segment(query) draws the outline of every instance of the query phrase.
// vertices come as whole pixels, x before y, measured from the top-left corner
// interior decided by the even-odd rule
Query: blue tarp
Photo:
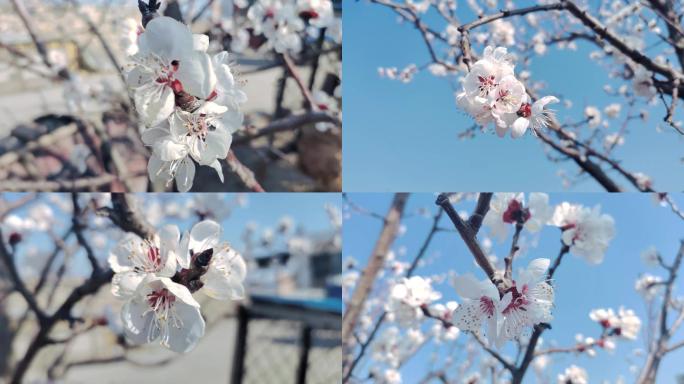
[[[288,298],[280,296],[254,295],[251,298],[253,302],[269,303],[283,305],[294,306],[310,310],[315,310],[336,313],[342,314],[342,300],[338,298],[307,299]]]

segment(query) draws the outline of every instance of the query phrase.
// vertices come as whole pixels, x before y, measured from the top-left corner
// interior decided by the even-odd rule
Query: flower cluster
[[[409,278],[404,278],[392,287],[390,297],[386,309],[390,315],[390,318],[404,325],[410,326],[417,320],[421,319],[423,315],[421,307],[429,305],[433,301],[437,300],[442,296],[439,292],[432,290],[431,281],[418,276],[414,276]]]
[[[636,280],[635,285],[635,289],[646,301],[650,301],[654,299],[662,290],[664,286],[664,281],[661,277],[648,274],[644,274]]]
[[[377,341],[372,345],[372,353],[376,361],[385,363],[391,367],[396,368],[400,366],[401,362],[411,355],[411,353],[425,341],[425,337],[420,330],[414,329],[407,330],[406,335],[401,335],[401,331],[395,326],[390,326],[384,330]]]
[[[523,193],[498,193],[493,196],[488,213],[482,222],[490,229],[491,235],[501,241],[507,236],[510,224],[519,225],[531,233],[537,233],[545,224],[560,227],[563,232],[562,237],[563,243],[567,245],[572,253],[582,257],[591,263],[597,264],[602,261],[606,250],[615,233],[613,220],[611,216],[600,213],[600,207],[589,208],[564,202],[554,208],[549,205],[549,196],[542,193],[531,193],[527,204]]]
[[[521,137],[530,127],[533,133],[548,126],[553,116],[553,112],[545,108],[547,104],[560,101],[555,96],[547,96],[533,102],[527,94],[525,87],[515,76],[513,63],[505,47],[494,48],[489,46],[484,49],[483,57],[474,63],[463,80],[463,89],[457,96],[457,105],[474,118],[476,122],[484,128],[493,123],[498,136],[503,137],[510,130],[511,137],[516,138]]]
[[[575,346],[575,351],[578,353],[585,353],[589,356],[592,357],[596,356],[596,348],[600,348],[605,350],[611,352],[616,349],[616,345],[612,337],[609,337],[604,334],[598,339],[589,336],[585,337],[584,335],[580,334],[576,334],[575,339],[577,343]]]
[[[371,350],[374,361],[381,363],[387,366],[382,368],[378,364],[370,369],[370,376],[375,379],[374,383],[391,384],[400,384],[402,381],[401,375],[398,370],[405,361],[418,351],[427,340],[424,334],[418,329],[408,329],[405,334],[401,334],[401,331],[395,326],[389,326],[384,331],[373,345]]]
[[[537,232],[545,225],[552,216],[553,210],[549,205],[549,198],[547,194],[541,193],[531,193],[527,204],[525,205],[524,194],[520,193],[498,193],[493,196],[490,206],[490,209],[484,219],[483,224],[488,226],[493,237],[503,240],[508,235],[508,229],[510,224],[520,224],[527,230],[532,233]]]
[[[582,368],[575,365],[571,365],[562,373],[558,375],[558,384],[588,384],[588,375],[585,369]]]
[[[549,259],[532,259],[527,268],[519,270],[518,278],[514,280],[512,286],[505,291],[502,298],[497,287],[489,280],[478,281],[471,275],[458,276],[454,278],[454,287],[463,300],[460,306],[456,308],[453,314],[454,324],[462,331],[469,331],[479,335],[483,326],[486,325],[486,335],[492,344],[500,346],[507,340],[517,339],[525,332],[530,330],[534,325],[552,320],[551,312],[554,301],[554,289],[546,280],[546,272],[550,263]]]
[[[614,222],[613,218],[606,214],[601,214],[599,206],[592,209],[579,205],[574,205],[563,201],[556,209],[551,220],[552,224],[558,227],[563,231],[562,238],[563,243],[567,245],[572,254],[582,257],[590,263],[595,264],[602,262],[606,250],[610,242],[615,235]]]
[[[236,7],[247,10],[248,25],[234,33],[233,49],[239,52],[251,44],[256,48],[262,45],[256,37],[262,37],[265,41],[265,46],[279,53],[291,52],[296,53],[302,51],[304,39],[309,35],[317,36],[324,29],[328,29],[331,37],[341,44],[341,19],[335,16],[332,1],[328,0],[257,0],[250,5],[244,1],[235,2]]]
[[[612,336],[620,337],[631,340],[635,340],[637,338],[641,325],[641,320],[636,315],[633,310],[627,310],[621,307],[616,314],[612,309],[596,309],[591,311],[589,316],[591,320],[599,323],[603,329],[605,337]]]
[[[127,233],[110,252],[109,263],[115,274],[112,280],[112,294],[125,302],[121,315],[124,330],[128,339],[136,344],[149,343],[159,340],[162,345],[176,352],[183,353],[191,351],[204,334],[205,323],[200,312],[200,305],[191,294],[200,290],[211,297],[220,300],[237,300],[244,297],[243,281],[246,274],[246,265],[241,256],[227,245],[219,242],[222,227],[214,221],[206,220],[197,224],[181,238],[179,228],[168,224],[150,239],[143,239],[132,233]]]
[[[240,90],[231,70],[229,54],[224,51],[211,56],[207,53],[209,38],[205,35],[193,35],[187,26],[169,17],[156,17],[147,23],[145,30],[138,36],[136,53],[130,57],[131,63],[127,76],[127,83],[132,92],[136,108],[145,127],[142,133],[142,140],[153,152],[148,165],[149,176],[153,182],[171,183],[175,179],[177,187],[182,192],[188,191],[192,186],[195,173],[195,162],[214,168],[223,182],[222,166],[219,161],[227,156],[232,140],[232,134],[241,128],[243,117],[239,106],[246,101],[246,94]]]

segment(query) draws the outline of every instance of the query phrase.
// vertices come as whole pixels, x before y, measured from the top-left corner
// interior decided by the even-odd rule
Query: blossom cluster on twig
[[[210,220],[200,222],[181,238],[179,229],[172,225],[165,226],[150,239],[143,239],[129,232],[112,250],[108,261],[115,274],[112,280],[112,292],[115,297],[126,301],[122,310],[122,322],[127,338],[137,344],[159,341],[164,346],[176,352],[183,353],[191,351],[204,334],[205,324],[200,311],[200,304],[191,296],[195,292],[200,291],[215,299],[224,300],[238,300],[244,297],[243,281],[246,275],[246,265],[240,254],[226,244],[220,243],[221,228],[219,224]]]
[[[150,179],[155,182],[171,183],[175,179],[177,188],[183,192],[190,190],[194,181],[196,163],[214,168],[223,182],[223,172],[220,160],[225,159],[230,149],[233,133],[242,128],[243,116],[239,106],[247,100],[246,94],[241,90],[232,72],[230,55],[225,50],[211,56],[206,52],[209,47],[209,36],[193,34],[187,26],[169,17],[157,16],[148,21],[137,39],[137,51],[130,58],[131,64],[126,76],[138,112],[145,127],[141,134],[143,142],[152,148],[152,156],[149,160],[148,169]]]

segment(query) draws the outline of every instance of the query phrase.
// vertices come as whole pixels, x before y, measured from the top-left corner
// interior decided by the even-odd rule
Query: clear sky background
[[[397,23],[397,17],[390,9],[363,1],[344,1],[345,57],[343,61],[345,81],[344,178],[344,190],[349,191],[366,191],[503,190],[521,189],[526,190],[563,191],[561,180],[556,174],[559,165],[547,161],[539,140],[528,134],[522,139],[499,138],[493,134],[479,134],[472,140],[459,141],[456,135],[472,125],[472,120],[457,109],[450,82],[444,78],[437,78],[427,73],[420,73],[410,84],[379,78],[377,67],[396,67],[400,69],[411,63],[422,65],[430,60],[422,36],[410,25]],[[602,89],[605,84],[620,84],[609,81],[606,71],[587,57],[592,49],[580,40],[578,51],[561,51],[551,46],[545,56],[535,58],[531,66],[532,78],[546,81],[549,94],[564,95],[573,100],[574,106],[568,110],[559,104],[555,106],[561,121],[576,121],[581,119],[585,105],[595,105],[601,108],[620,100],[606,95]],[[662,104],[658,99],[647,122],[633,121],[624,146],[616,148],[615,155],[629,171],[650,174],[658,190],[682,190],[684,186],[684,172],[680,159],[684,154],[682,138],[671,128],[664,128],[664,133],[657,133],[655,128],[665,114]],[[600,185],[591,179],[574,186],[575,191],[602,191]],[[459,15],[465,20],[472,20],[465,2],[457,1]],[[516,6],[525,6],[537,2],[515,1]],[[682,118],[683,108],[680,103],[678,118]],[[574,172],[577,168],[572,164],[568,169]],[[620,115],[625,116],[625,106]]]
[[[245,207],[237,207],[231,210],[230,214],[217,218],[223,226],[222,240],[230,243],[241,253],[244,249],[245,245],[241,238],[246,226],[250,223],[256,224],[256,235],[259,236],[267,228],[275,229],[282,217],[287,216],[293,220],[295,227],[300,226],[308,233],[313,233],[332,230],[324,205],[330,204],[340,208],[341,200],[339,194],[321,193],[294,194],[290,193],[242,194],[247,203]],[[182,206],[192,199],[201,199],[203,194],[170,194],[138,194],[149,221],[155,217],[161,217],[157,227],[169,224],[178,225],[182,233],[191,229],[193,224],[197,222],[197,217],[193,215],[186,219],[174,218],[165,218],[161,213],[166,205],[175,204]],[[52,251],[53,242],[45,232],[32,232],[19,247],[19,260],[26,256],[29,247],[35,247],[43,253]],[[71,213],[66,214],[56,206],[48,194],[42,194],[39,199],[51,207],[55,216],[55,224],[52,228],[58,236],[62,235],[71,223]],[[84,253],[82,251],[74,255],[71,272],[78,275],[91,272]],[[219,197],[210,205],[214,212],[221,212],[227,207],[233,206],[236,194],[215,194]],[[105,245],[100,247],[94,246],[96,255],[105,266],[110,249],[120,237],[109,236]],[[15,212],[17,216],[26,217],[31,207],[30,205]],[[53,194],[70,204],[70,194]],[[10,200],[18,198],[21,194],[3,194]],[[93,231],[88,233],[92,243],[97,233]],[[68,243],[72,244],[76,240],[72,237]],[[275,247],[284,247],[282,242]]]
[[[576,194],[560,193],[551,195],[551,205],[567,201],[588,206],[601,205],[603,211],[615,219],[616,235],[607,251],[603,264],[592,266],[579,257],[567,255],[555,275],[554,283],[556,295],[553,329],[544,333],[545,345],[572,346],[576,332],[595,337],[600,333],[600,327],[589,319],[588,314],[592,309],[612,307],[616,310],[622,305],[633,310],[645,321],[646,306],[634,289],[634,281],[644,272],[664,276],[659,269],[645,266],[640,260],[640,252],[655,245],[666,260],[672,261],[679,247],[679,240],[684,238],[684,222],[669,210],[654,203],[651,195],[642,194]],[[629,366],[634,363],[640,366],[641,360],[634,358],[632,351],[636,348],[645,348],[642,333],[637,341],[620,341],[614,354],[599,350],[596,357],[565,355],[555,355],[551,378],[554,383],[557,374],[571,364],[582,366],[589,372],[590,384],[608,380],[613,383],[621,374],[628,384],[634,380],[629,371]],[[483,272],[475,266],[471,255],[458,235],[453,232],[443,232],[436,235],[427,251],[424,264],[417,269],[416,275],[429,276],[452,270],[459,274],[471,272],[480,279],[485,279]],[[382,226],[379,220],[345,210],[344,241],[343,258],[354,257],[364,268]],[[539,236],[524,233],[524,244],[539,243],[515,261],[516,266],[526,266],[532,259],[541,257],[554,259],[559,250],[559,237],[557,228],[546,227]],[[408,262],[412,261],[429,230],[432,219],[414,215],[403,221],[408,231],[395,242],[394,249],[406,248],[406,254],[399,260]],[[405,383],[416,383],[428,372],[430,354],[437,352],[443,357],[447,352],[426,347],[401,370]],[[675,383],[675,375],[684,373],[681,363],[684,359],[684,348],[666,357],[661,367],[657,383]],[[352,201],[370,210],[385,215],[392,198],[391,194],[361,194],[349,194]],[[411,214],[424,207],[436,213],[435,194],[410,195],[406,213]],[[447,282],[436,287],[443,295],[441,302],[459,299],[451,285]],[[503,258],[510,246],[512,230],[503,243],[494,242],[494,253]],[[473,201],[456,204],[457,211],[471,211],[474,205]],[[675,289],[678,296],[684,295],[684,278],[680,278]],[[446,215],[441,222],[442,227],[453,228]],[[526,377],[526,382],[535,382],[535,376],[531,370]],[[680,330],[674,340],[684,340],[684,331]],[[684,194],[675,197],[679,205],[684,204]],[[488,233],[488,229],[483,227],[480,238]]]

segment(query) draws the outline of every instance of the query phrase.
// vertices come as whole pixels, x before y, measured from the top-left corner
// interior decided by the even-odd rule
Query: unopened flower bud
[[[9,237],[9,244],[12,246],[14,246],[21,242],[23,237],[22,236],[20,233],[16,232],[12,232]]]

